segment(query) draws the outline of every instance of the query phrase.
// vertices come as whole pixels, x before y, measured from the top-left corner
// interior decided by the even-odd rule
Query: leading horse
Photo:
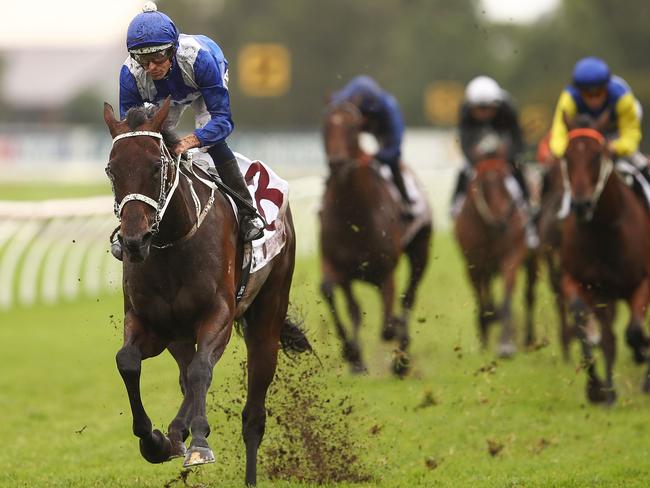
[[[613,368],[616,355],[616,344],[613,328],[616,301],[621,299],[626,301],[630,309],[630,318],[626,331],[626,338],[638,362],[645,362],[645,349],[648,342],[642,327],[650,298],[650,216],[640,200],[615,171],[603,135],[592,128],[579,128],[569,131],[569,141],[564,158],[561,162],[565,189],[570,194],[572,211],[562,224],[561,251],[563,271],[563,289],[576,323],[576,329],[582,345],[584,364],[588,375],[587,396],[591,402],[612,404],[616,398],[613,380]],[[604,353],[606,378],[604,385],[596,373],[592,349],[594,344],[585,332],[588,322],[595,314],[601,325],[601,345]],[[644,392],[650,392],[650,376],[646,375],[643,386]]]
[[[295,238],[289,206],[278,224],[287,237],[285,247],[267,266],[252,274],[242,301],[236,302],[236,291],[242,268],[242,251],[238,242],[236,217],[227,199],[219,191],[214,194],[193,175],[181,178],[179,162],[171,157],[160,132],[171,105],[168,98],[150,119],[142,109],[131,109],[124,121],[116,120],[111,105],[104,105],[104,119],[114,140],[107,169],[116,200],[116,213],[120,219],[119,235],[123,246],[124,342],[116,357],[117,366],[125,384],[133,416],[133,432],[139,439],[141,455],[149,462],[158,463],[184,456],[185,467],[214,462],[214,455],[207,442],[210,429],[206,413],[206,396],[211,382],[213,367],[222,355],[231,336],[234,320],[241,321],[248,357],[248,395],[242,414],[242,428],[246,451],[246,484],[256,484],[257,451],[265,430],[265,397],[275,371],[279,346],[299,352],[311,348],[301,330],[287,318],[289,294],[294,266]],[[141,361],[162,353],[166,348],[178,363],[183,400],[177,415],[169,425],[167,435],[154,429],[142,403],[140,389]],[[184,442],[191,432],[192,438],[188,450]],[[201,213],[195,195],[204,204]]]
[[[361,280],[380,288],[383,306],[382,336],[384,340],[398,339],[399,348],[393,361],[393,371],[401,376],[407,373],[410,365],[406,353],[410,340],[408,329],[409,314],[414,304],[417,289],[427,264],[432,230],[432,225],[427,206],[421,226],[410,227],[414,230],[408,234],[409,223],[402,218],[399,198],[392,195],[389,187],[390,183],[383,178],[376,164],[360,147],[359,138],[363,122],[361,113],[352,103],[341,103],[328,108],[325,114],[323,130],[325,148],[330,172],[323,197],[320,215],[320,236],[322,279],[321,290],[329,306],[337,332],[343,343],[343,355],[355,372],[365,371],[359,341],[361,311],[350,286],[354,280]],[[411,271],[407,288],[402,300],[402,314],[398,318],[394,313],[395,280],[394,273],[400,257],[404,253],[408,256]],[[339,286],[344,292],[353,327],[352,336],[348,335],[335,306],[334,289]]]

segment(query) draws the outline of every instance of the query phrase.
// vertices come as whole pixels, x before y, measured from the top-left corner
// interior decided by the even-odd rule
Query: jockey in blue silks
[[[376,138],[380,148],[374,156],[378,161],[389,166],[393,176],[393,180],[402,198],[405,208],[409,208],[411,202],[406,190],[402,174],[400,170],[401,146],[404,130],[404,124],[402,115],[396,99],[389,93],[385,91],[371,78],[367,76],[357,76],[347,83],[344,88],[332,95],[331,104],[346,102],[354,104],[364,117],[364,124],[362,130],[370,133]]]
[[[182,138],[171,150],[177,155],[193,148],[205,148],[213,160],[218,174],[223,182],[252,206],[252,200],[234,155],[225,140],[235,128],[231,116],[228,86],[228,64],[219,46],[207,36],[180,34],[171,19],[163,13],[157,11],[155,4],[148,1],[142,12],[131,21],[127,33],[127,48],[130,55],[122,66],[120,76],[120,114],[123,119],[130,108],[151,104],[161,104],[169,95],[171,99],[170,111],[164,129],[170,130],[176,127],[184,110],[190,105],[195,114],[196,131]],[[237,200],[240,237],[246,242],[260,238],[263,234],[264,223],[252,210]]]

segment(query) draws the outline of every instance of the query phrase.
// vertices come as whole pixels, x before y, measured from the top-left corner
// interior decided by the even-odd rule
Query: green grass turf
[[[356,486],[407,487],[419,486],[540,487],[614,487],[647,486],[650,473],[649,443],[650,399],[640,393],[639,386],[644,370],[634,365],[621,337],[626,312],[618,320],[619,358],[615,369],[619,400],[613,408],[590,406],[584,399],[584,372],[577,370],[578,351],[576,346],[571,364],[561,361],[556,338],[556,316],[545,283],[540,283],[536,324],[540,336],[550,339],[550,346],[492,364],[493,352],[479,352],[472,299],[456,247],[450,236],[436,236],[432,261],[412,319],[414,371],[408,379],[401,381],[388,374],[391,346],[379,342],[379,298],[371,288],[357,286],[364,310],[363,349],[370,369],[368,376],[351,377],[338,359],[338,345],[318,293],[318,267],[316,258],[299,259],[294,279],[293,302],[304,315],[305,324],[324,364],[318,370],[324,387],[319,394],[334,399],[349,395],[353,408],[346,432],[373,480]],[[102,296],[96,300],[0,313],[0,436],[5,447],[0,452],[0,487],[185,486],[180,479],[181,460],[154,466],[141,459],[131,428],[131,418],[126,395],[113,359],[121,341],[121,296]],[[209,416],[213,430],[209,439],[218,462],[192,471],[187,478],[187,486],[243,486],[243,447],[238,416],[225,415],[224,407],[240,411],[244,393],[240,385],[244,347],[242,339],[234,335],[226,353],[214,371]],[[145,361],[142,376],[144,403],[155,426],[164,430],[180,404],[176,367],[169,355]],[[281,356],[281,376],[315,361],[306,355],[295,363]],[[312,486],[294,481],[271,481],[260,467],[260,486]],[[272,443],[280,428],[269,419],[266,444]],[[488,443],[503,447],[495,457],[488,452]],[[332,401],[334,415],[343,415]]]

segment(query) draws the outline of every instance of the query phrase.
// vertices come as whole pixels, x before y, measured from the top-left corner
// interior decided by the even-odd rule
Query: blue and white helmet
[[[128,26],[127,35],[127,48],[131,54],[145,54],[162,50],[177,45],[179,36],[179,32],[172,20],[162,12],[158,12],[155,3],[149,1],[144,4],[142,13],[136,15]]]
[[[579,88],[588,88],[602,86],[607,84],[611,77],[611,72],[606,62],[599,58],[595,57],[586,57],[579,60],[576,64],[573,71],[573,84]]]

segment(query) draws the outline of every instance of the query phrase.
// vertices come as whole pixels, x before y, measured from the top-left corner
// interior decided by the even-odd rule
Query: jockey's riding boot
[[[403,177],[398,164],[390,166],[393,178],[394,183],[400,194],[402,199],[403,208],[402,211],[402,217],[406,219],[412,219],[413,215],[411,209],[412,201],[408,195],[405,185]]]
[[[252,199],[238,165],[236,159],[232,159],[220,164],[216,168],[218,175],[226,186],[230,188],[240,197],[252,207],[254,207]],[[237,199],[234,199],[238,209],[239,229],[239,234],[243,242],[249,242],[261,238],[264,232],[264,223],[257,213]]]
[[[466,190],[468,179],[468,172],[464,169],[459,173],[456,185],[452,198],[450,209],[450,214],[452,218],[457,217],[461,209],[465,199],[466,194]]]

